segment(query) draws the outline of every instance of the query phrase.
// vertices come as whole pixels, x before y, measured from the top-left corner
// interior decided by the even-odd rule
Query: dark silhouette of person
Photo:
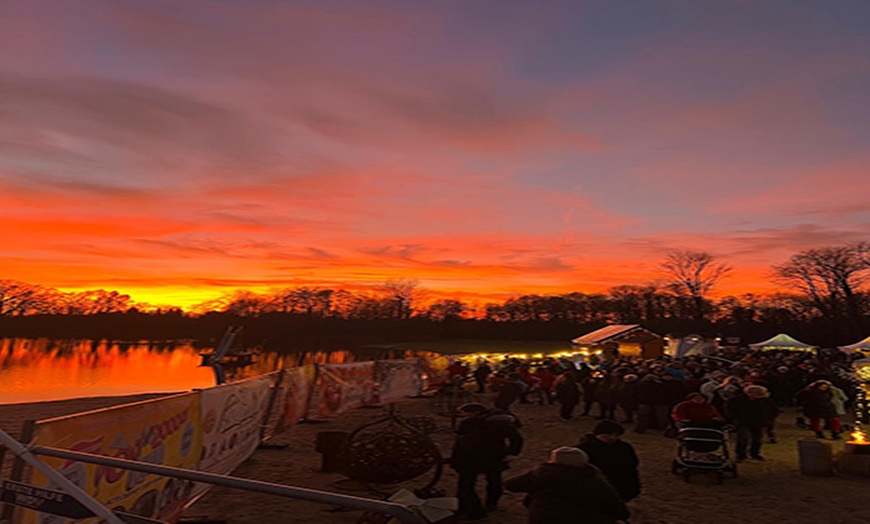
[[[598,473],[597,469],[588,464],[589,456],[583,451],[574,447],[561,447],[552,451],[548,462],[533,470],[522,475],[508,479],[504,486],[510,491],[528,494],[524,502],[529,511],[528,524],[564,524],[593,523],[610,524],[629,519],[629,511],[615,490]]]
[[[586,452],[589,457],[589,462],[601,470],[604,476],[616,490],[623,501],[627,502],[637,497],[641,491],[641,485],[638,472],[639,461],[636,453],[632,445],[622,440],[621,436],[625,430],[620,424],[612,420],[603,420],[596,425],[591,433],[587,434],[576,447]]]
[[[502,472],[507,469],[509,460],[520,453],[523,443],[523,439],[517,428],[516,418],[508,412],[498,409],[491,409],[479,403],[469,403],[458,407],[458,414],[463,420],[459,425],[449,464],[458,474],[457,498],[459,499],[459,511],[467,521],[486,519],[489,511],[496,509],[499,500],[503,493],[502,482]],[[483,505],[475,489],[477,479],[482,473],[486,480],[486,497]]]

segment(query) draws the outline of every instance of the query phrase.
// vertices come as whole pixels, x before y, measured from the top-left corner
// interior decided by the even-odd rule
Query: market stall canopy
[[[787,334],[781,333],[765,341],[749,345],[750,349],[768,351],[780,350],[803,351],[812,351],[816,347],[797,340]]]
[[[580,336],[571,340],[572,345],[601,350],[607,353],[606,358],[611,358],[621,355],[643,356],[645,358],[653,358],[663,354],[664,340],[662,336],[650,331],[638,324],[629,325],[610,325]]]
[[[839,349],[848,352],[870,352],[870,335],[868,337],[854,344],[845,346],[839,346]]]

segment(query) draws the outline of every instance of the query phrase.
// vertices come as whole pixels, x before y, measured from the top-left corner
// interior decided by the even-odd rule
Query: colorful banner
[[[449,358],[444,356],[437,357],[420,358],[419,362],[422,368],[424,389],[426,391],[431,391],[439,388],[449,382],[449,374],[447,370],[451,363]]]
[[[421,366],[418,361],[398,360],[387,360],[385,361],[376,361],[376,374],[378,385],[378,397],[381,402],[387,402],[406,397],[418,395],[422,392]]]
[[[200,457],[202,437],[200,424],[199,395],[194,392],[69,416],[37,422],[34,444],[195,470]],[[173,522],[179,518],[183,506],[190,498],[193,487],[192,482],[109,467],[92,465],[74,461],[43,457],[45,461],[111,509]],[[26,510],[22,515],[24,524],[72,524],[72,520]],[[28,483],[36,486],[57,489],[51,482],[35,470]],[[76,521],[76,523],[97,523],[98,518]]]
[[[305,417],[312,395],[316,373],[316,368],[313,364],[284,370],[283,382],[278,397],[280,412],[282,414],[281,427],[293,426]]]
[[[199,465],[199,470],[220,474],[229,474],[253,454],[259,444],[261,427],[268,407],[268,402],[272,382],[276,375],[273,373],[234,383],[201,390],[202,434],[202,453]]]
[[[313,394],[311,409],[308,413],[321,417],[339,414],[358,407],[376,404],[377,400],[374,378],[375,362],[367,362],[319,365],[318,370],[315,390]]]

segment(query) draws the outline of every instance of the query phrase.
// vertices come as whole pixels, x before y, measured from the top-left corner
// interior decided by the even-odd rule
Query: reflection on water
[[[209,348],[195,347],[191,342],[121,342],[84,340],[17,339],[0,339],[0,404],[65,399],[69,398],[161,392],[173,392],[208,387],[215,384],[214,372],[208,367],[201,367],[200,353],[213,350]],[[237,380],[281,369],[310,364],[340,363],[379,359],[412,358],[434,354],[398,350],[386,351],[332,351],[302,352],[286,354],[261,353],[253,365],[227,372],[228,381]]]

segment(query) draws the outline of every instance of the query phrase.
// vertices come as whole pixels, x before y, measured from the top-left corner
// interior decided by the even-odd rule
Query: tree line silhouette
[[[771,268],[771,278],[784,289],[771,295],[746,294],[711,298],[715,285],[733,270],[707,252],[674,250],[667,253],[659,267],[662,279],[642,285],[617,285],[603,293],[529,294],[475,307],[456,298],[429,299],[429,292],[416,281],[393,278],[362,292],[314,287],[278,289],[263,293],[238,291],[199,305],[187,312],[175,307],[157,307],[133,302],[129,296],[116,291],[96,290],[70,293],[14,280],[0,280],[0,337],[21,337],[141,339],[212,339],[228,325],[244,325],[248,341],[269,345],[270,349],[355,347],[360,345],[447,339],[565,340],[609,323],[642,324],[655,331],[678,336],[696,333],[756,341],[783,330],[818,345],[846,344],[866,336],[870,318],[870,296],[865,283],[870,270],[870,243],[864,242],[806,250]]]

